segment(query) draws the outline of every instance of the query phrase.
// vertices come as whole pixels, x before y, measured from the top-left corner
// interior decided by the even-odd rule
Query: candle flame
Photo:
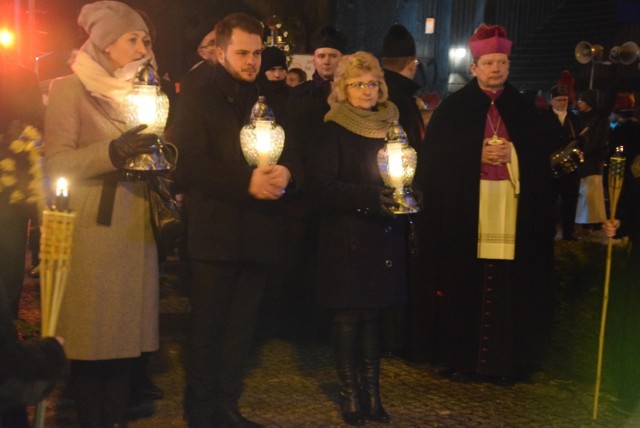
[[[404,173],[402,159],[403,156],[402,145],[398,143],[387,143],[388,163],[388,170],[391,183],[394,188],[399,188],[403,187],[403,183]]]
[[[57,181],[56,188],[56,196],[59,196],[68,197],[68,182],[64,177],[60,177]]]

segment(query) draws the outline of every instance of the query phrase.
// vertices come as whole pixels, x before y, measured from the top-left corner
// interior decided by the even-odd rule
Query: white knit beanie
[[[78,23],[89,35],[89,39],[99,48],[103,50],[114,42],[122,35],[129,32],[138,31],[143,31],[148,33],[148,28],[141,16],[131,7],[123,3],[116,1],[96,1],[96,2],[84,5],[78,17]]]

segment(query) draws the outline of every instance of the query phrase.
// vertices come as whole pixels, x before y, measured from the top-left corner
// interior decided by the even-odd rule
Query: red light
[[[6,49],[9,48],[13,47],[15,43],[15,33],[12,31],[6,28],[0,28],[0,46],[1,46]]]

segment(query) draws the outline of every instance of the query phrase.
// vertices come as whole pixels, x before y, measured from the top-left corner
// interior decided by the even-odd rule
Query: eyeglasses
[[[382,82],[378,81],[370,81],[368,82],[357,82],[346,84],[346,86],[352,88],[356,89],[363,90],[366,88],[373,89],[375,89],[381,86]]]

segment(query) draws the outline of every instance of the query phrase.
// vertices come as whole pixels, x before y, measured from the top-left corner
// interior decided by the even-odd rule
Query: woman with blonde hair
[[[310,190],[322,212],[321,230],[319,239],[316,295],[319,306],[334,310],[332,334],[336,359],[336,369],[339,380],[339,401],[342,418],[348,425],[363,426],[366,419],[386,423],[391,420],[381,404],[379,389],[380,363],[380,317],[382,308],[403,304],[406,300],[405,249],[404,222],[390,211],[396,205],[390,196],[393,189],[385,188],[376,162],[377,151],[385,144],[384,138],[390,125],[398,118],[398,111],[395,105],[387,100],[388,93],[379,62],[371,53],[360,51],[342,59],[338,67],[329,100],[330,110],[325,117],[325,122],[313,146],[314,153],[309,158]]]

